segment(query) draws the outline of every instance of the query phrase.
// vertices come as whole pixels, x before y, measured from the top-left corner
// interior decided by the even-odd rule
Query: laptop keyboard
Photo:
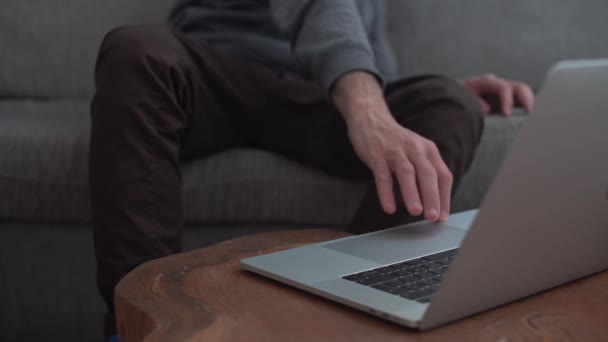
[[[424,257],[396,263],[389,265],[357,273],[344,276],[341,278],[351,281],[411,300],[415,300],[424,303],[429,301],[438,288],[444,274],[447,270],[458,249],[454,249],[430,255]]]

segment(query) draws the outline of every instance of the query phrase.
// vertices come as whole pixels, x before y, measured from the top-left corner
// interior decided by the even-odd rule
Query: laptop
[[[608,59],[560,62],[550,70],[534,110],[525,123],[479,209],[451,215],[445,223],[420,222],[362,235],[344,238],[249,258],[240,261],[245,269],[402,325],[423,330],[435,327],[560,285],[608,269]]]

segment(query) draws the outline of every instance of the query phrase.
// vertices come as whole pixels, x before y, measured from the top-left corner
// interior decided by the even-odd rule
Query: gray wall
[[[102,36],[110,29],[120,25],[138,23],[163,22],[172,0],[98,0],[94,1],[74,0],[33,1],[27,0],[0,0],[0,97],[61,97],[65,98],[88,97],[93,93],[93,66]]]
[[[516,79],[527,81],[535,87],[539,86],[549,66],[560,59],[608,57],[608,0],[463,0],[457,1],[435,0],[389,0],[390,31],[393,44],[400,63],[401,75],[411,75],[417,73],[443,73],[454,77],[487,72],[492,72]]]
[[[391,37],[397,53],[402,75],[411,75],[417,73],[441,73],[456,76],[492,71],[510,77],[527,81],[536,86],[540,83],[548,66],[557,60],[567,58],[608,57],[608,42],[604,35],[608,30],[608,0],[471,0],[457,1],[435,0],[388,0]],[[93,1],[71,0],[41,1],[1,0],[0,5],[0,97],[89,97],[93,91],[92,69],[100,39],[112,27],[128,23],[163,22],[172,0],[105,0]]]

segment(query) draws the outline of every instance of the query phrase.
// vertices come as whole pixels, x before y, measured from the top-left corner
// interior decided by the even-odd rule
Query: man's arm
[[[382,78],[376,64],[373,51],[354,1],[350,0],[270,0],[270,7],[273,18],[279,30],[288,36],[291,42],[292,49],[297,59],[304,65],[314,80],[320,83],[328,95],[332,86],[339,77],[348,72],[356,70],[365,71],[376,76],[381,83]]]
[[[354,2],[347,0],[269,0],[273,17],[278,26],[291,40],[294,53],[310,72],[313,78],[323,86],[330,99],[344,118],[348,127],[350,140],[357,155],[370,169],[374,175],[378,195],[384,211],[393,214],[396,209],[393,187],[392,173],[396,175],[408,211],[415,216],[424,213],[427,220],[447,219],[449,211],[452,176],[442,159],[434,143],[399,125],[394,119],[385,103],[382,87],[382,78],[377,69],[373,52]]]

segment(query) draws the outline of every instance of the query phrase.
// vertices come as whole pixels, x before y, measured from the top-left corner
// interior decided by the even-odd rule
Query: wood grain
[[[419,332],[399,326],[240,269],[239,260],[246,257],[346,236],[343,232],[324,230],[300,230],[260,234],[225,242],[209,247],[156,260],[140,266],[123,279],[117,286],[115,300],[120,342],[144,341],[148,342],[243,341],[504,341],[608,341],[608,272],[595,275],[544,293],[503,306],[428,332]]]

